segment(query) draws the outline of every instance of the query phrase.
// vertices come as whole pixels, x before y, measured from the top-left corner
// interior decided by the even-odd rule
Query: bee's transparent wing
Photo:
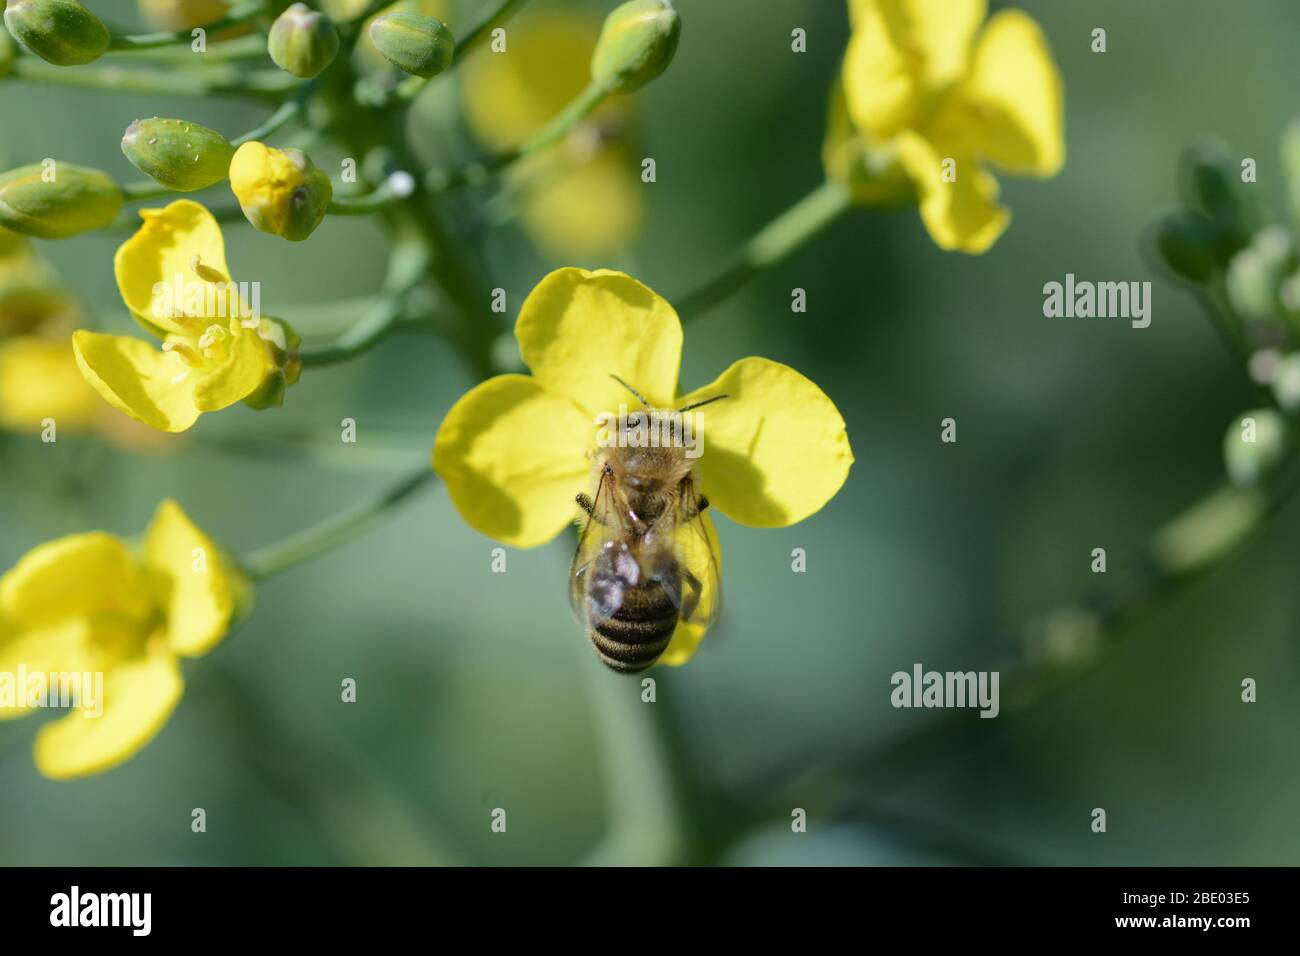
[[[702,511],[693,484],[688,482],[678,506],[674,531],[674,551],[681,574],[680,596],[675,598],[680,607],[680,620],[709,627],[717,618],[722,608],[722,595],[716,531],[708,514]]]
[[[607,607],[611,599],[617,597],[621,604],[621,595],[594,595],[597,599],[594,606],[588,602],[588,583],[597,570],[597,562],[606,551],[605,545],[619,538],[619,528],[615,523],[617,519],[617,509],[611,507],[612,493],[608,476],[602,474],[595,494],[591,500],[592,509],[583,524],[570,568],[569,589],[569,602],[574,617],[584,629],[589,625],[589,607],[598,616],[610,616],[620,604]]]

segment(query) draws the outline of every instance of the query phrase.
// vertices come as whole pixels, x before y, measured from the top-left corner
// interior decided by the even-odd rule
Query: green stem
[[[97,90],[102,92],[203,97],[219,95],[242,96],[256,98],[279,97],[293,90],[301,81],[281,71],[244,72],[220,66],[194,72],[169,71],[150,69],[125,69],[116,65],[98,65],[74,68],[60,67],[30,56],[18,57],[12,65],[10,76],[14,79],[52,85]]]
[[[747,241],[738,253],[730,259],[716,275],[686,294],[673,301],[685,321],[703,313],[726,298],[760,273],[782,261],[834,222],[852,207],[852,198],[848,190],[834,180],[827,180],[782,213]]]
[[[315,80],[303,85],[296,96],[280,105],[262,124],[230,141],[232,146],[238,147],[248,142],[266,140],[303,113],[305,105],[315,88]]]
[[[127,35],[116,35],[112,37],[108,48],[110,52],[125,52],[151,50],[178,45],[190,45],[193,41],[192,31],[169,32],[163,31],[145,34]],[[202,27],[207,33],[214,35],[239,27],[251,22],[262,14],[263,4],[258,2],[245,5],[225,17]]]
[[[428,171],[424,176],[425,187],[431,192],[437,193],[483,182],[513,164],[529,157],[550,146],[565,136],[596,109],[612,93],[609,89],[593,80],[562,112],[558,114],[540,131],[520,146],[469,163],[452,169],[437,169]]]
[[[253,581],[264,581],[352,540],[370,529],[392,509],[433,479],[435,473],[426,464],[378,498],[331,518],[275,544],[263,547],[245,556],[240,564]]]
[[[121,185],[120,189],[126,201],[130,202],[155,199],[172,194],[175,190],[151,180],[143,180]]]
[[[300,349],[299,357],[304,367],[317,367],[349,360],[370,350],[389,336],[398,328],[405,311],[404,305],[406,296],[423,278],[429,266],[429,250],[421,243],[407,240],[394,243],[390,256],[388,272],[382,291],[382,298],[359,323],[328,344]]]
[[[492,31],[510,19],[527,0],[497,0],[497,6],[462,38],[456,42],[452,60],[447,71],[453,70],[465,60],[468,55],[490,38]],[[408,101],[414,98],[427,84],[431,78],[412,76],[407,78],[396,87],[395,94],[398,99]]]
[[[1122,635],[1166,605],[1170,599],[1226,563],[1300,490],[1300,462],[1295,462],[1262,488],[1239,488],[1227,485],[1215,489],[1158,530],[1151,540],[1145,557],[1126,574],[1116,575],[1110,587],[1089,598],[1060,607],[1022,631],[1016,652],[999,667],[1003,711],[1018,711],[1046,698],[1065,682],[1096,666]],[[865,777],[878,787],[898,778],[925,758],[963,742],[972,730],[971,713],[952,709],[915,725],[913,729],[858,753],[828,755],[813,768],[780,768],[753,785],[776,796],[755,818],[766,818],[809,793],[825,793],[830,803],[853,799]]]
[[[389,206],[406,200],[414,193],[415,181],[409,173],[400,171],[391,174],[380,186],[368,194],[352,197],[336,197],[329,205],[327,210],[330,215],[353,216],[367,215],[380,211]]]

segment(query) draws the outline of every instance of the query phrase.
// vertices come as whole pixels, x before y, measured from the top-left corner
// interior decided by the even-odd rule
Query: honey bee
[[[593,495],[579,494],[576,500],[586,516],[570,570],[570,605],[602,662],[618,672],[633,673],[648,669],[661,657],[681,621],[708,627],[721,609],[720,577],[709,524],[703,517],[709,501],[695,490],[694,460],[683,437],[683,413],[728,396],[718,396],[674,411],[652,407],[638,391],[616,376],[611,376],[637,397],[642,407],[619,418],[614,438],[594,453]]]

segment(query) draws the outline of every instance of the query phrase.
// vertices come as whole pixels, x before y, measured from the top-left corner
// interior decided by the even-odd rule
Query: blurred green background
[[[1037,862],[1053,864],[1296,864],[1300,858],[1294,806],[1300,785],[1299,510],[1291,507],[1230,563],[1134,631],[1095,669],[1025,712],[971,720],[959,741],[922,753],[886,781],[863,769],[803,776],[914,728],[928,713],[890,708],[890,675],[919,661],[938,671],[991,667],[1014,627],[1094,586],[1089,552],[1106,547],[1112,573],[1139,556],[1149,534],[1220,480],[1220,436],[1253,394],[1190,297],[1154,273],[1137,251],[1146,224],[1174,204],[1178,152],[1201,133],[1217,133],[1257,162],[1264,201],[1280,210],[1277,134],[1300,107],[1300,8],[1286,0],[1024,1],[1047,33],[1066,81],[1067,163],[1051,181],[1002,180],[1013,223],[989,254],[972,258],[938,251],[913,210],[855,213],[686,331],[684,387],[701,385],[744,354],[792,364],[823,387],[845,415],[857,460],[846,487],[820,514],[788,530],[748,530],[719,517],[727,606],[722,622],[685,669],[659,669],[655,717],[676,727],[683,791],[668,816],[694,861],[757,864]],[[568,539],[508,556],[508,574],[491,573],[492,542],[470,531],[435,487],[365,538],[265,584],[250,622],[209,657],[186,664],[187,696],[157,740],[124,766],[91,780],[55,784],[37,775],[29,752],[38,717],[0,724],[0,862],[11,864],[571,863],[587,857],[613,824],[642,834],[613,859],[657,863],[664,835],[647,822],[660,769],[643,745],[638,683],[602,671],[565,606]],[[203,419],[178,455],[132,457],[89,438],[0,435],[0,567],[43,540],[93,527],[134,535],[169,494],[225,547],[244,553],[368,497],[426,458],[443,412],[471,383],[453,351],[435,337],[401,337],[348,366],[309,372],[275,412],[235,408]],[[645,228],[626,252],[589,262],[547,262],[510,222],[484,238],[472,196],[444,204],[470,242],[486,241],[494,283],[508,289],[511,310],[553,265],[618,266],[671,298],[692,287],[739,242],[819,182],[825,101],[848,35],[844,5],[836,0],[679,0],[684,39],[668,73],[639,94],[638,156],[655,157],[659,181],[644,185]],[[232,133],[257,125],[266,110],[242,103],[114,95],[0,82],[0,166],[56,156],[138,180],[116,144],[137,116],[180,116]],[[237,224],[226,229],[234,278],[262,280],[264,307],[315,337],[356,318],[336,303],[375,291],[385,265],[382,234],[366,220],[331,219],[305,244],[290,244]],[[1140,331],[1119,320],[1043,318],[1042,285],[1070,273],[1092,280],[1154,280],[1153,325]],[[94,236],[41,246],[69,284],[107,324],[127,329],[110,265],[119,238]],[[360,441],[319,461],[221,452],[214,442],[309,432],[336,446],[339,421],[356,419]],[[451,89],[420,102],[412,135],[421,148],[471,151]],[[125,3],[90,3],[104,17],[129,24]],[[1259,681],[1259,703],[1240,703],[1242,677]],[[939,443],[942,418],[958,420],[958,444]],[[808,833],[791,833],[791,808],[809,810]],[[791,288],[807,289],[808,313],[790,312]],[[1092,807],[1107,809],[1108,833],[1090,832]],[[358,703],[340,703],[342,678],[357,679]],[[807,30],[808,53],[790,53],[792,28]],[[1090,31],[1107,29],[1108,52],[1090,53]],[[489,830],[494,807],[508,810],[507,834]],[[193,807],[207,810],[207,834],[190,832]],[[807,550],[807,574],[790,573],[794,547]],[[462,2],[461,23],[482,5]]]

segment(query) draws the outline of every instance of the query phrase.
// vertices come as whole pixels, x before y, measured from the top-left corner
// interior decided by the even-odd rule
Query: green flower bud
[[[201,189],[226,179],[235,148],[220,134],[208,128],[182,120],[155,118],[133,121],[126,130],[121,143],[122,152],[137,169],[157,182],[171,189],[184,192]]]
[[[1221,268],[1219,257],[1220,239],[1214,223],[1200,213],[1181,211],[1165,216],[1154,225],[1149,234],[1149,249],[1153,249],[1159,261],[1185,280],[1197,283],[1208,283]]]
[[[301,78],[312,78],[323,72],[335,59],[340,47],[339,35],[332,21],[322,13],[310,9],[303,3],[294,3],[273,22],[268,37],[268,52],[271,58],[282,70]]]
[[[9,74],[17,54],[17,48],[9,34],[6,30],[0,30],[0,79]]]
[[[628,0],[609,14],[604,23],[591,63],[592,78],[606,89],[616,92],[634,91],[657,77],[667,68],[675,53],[680,35],[680,19],[669,0]]]
[[[294,241],[305,240],[323,220],[332,197],[332,186],[327,175],[320,171],[300,149],[277,150],[253,140],[242,145],[232,160],[229,173],[231,186],[247,219],[259,230]]]
[[[282,405],[286,389],[298,381],[301,370],[300,350],[301,338],[286,321],[267,317],[261,320],[257,331],[259,336],[268,346],[276,367],[258,389],[244,400],[245,404],[259,410]]]
[[[106,226],[113,222],[125,201],[119,187],[108,175],[100,171],[71,164],[48,162],[20,167],[0,175],[0,225],[15,232],[46,239],[61,239]]]
[[[110,44],[110,33],[106,26],[76,0],[7,0],[4,21],[10,33],[36,55],[53,64],[67,66],[90,63],[104,54]]]
[[[1252,486],[1272,473],[1282,461],[1288,446],[1287,423],[1279,413],[1271,409],[1257,409],[1246,412],[1229,426],[1224,438],[1223,449],[1227,472],[1232,481],[1239,486]]]
[[[68,314],[72,311],[68,294],[50,286],[13,281],[0,283],[0,338],[24,334],[51,323]]]
[[[1280,407],[1288,414],[1294,414],[1300,410],[1300,352],[1294,352],[1282,357],[1274,370],[1271,386]]]
[[[437,75],[449,66],[454,55],[455,41],[451,33],[442,22],[433,17],[405,11],[397,11],[377,17],[370,25],[369,36],[376,49],[390,62],[406,73],[427,78]]]
[[[1226,275],[1226,290],[1229,301],[1235,311],[1244,318],[1260,321],[1280,317],[1283,307],[1279,297],[1280,285],[1284,276],[1296,267],[1296,255],[1293,240],[1287,231],[1279,227],[1270,227],[1259,232],[1248,246],[1235,254],[1230,262]]]
[[[1242,181],[1239,160],[1221,143],[1215,140],[1206,140],[1185,149],[1182,160],[1181,194],[1188,208],[1205,213],[1219,228],[1228,255],[1245,245],[1262,222],[1262,216],[1254,195]]]

